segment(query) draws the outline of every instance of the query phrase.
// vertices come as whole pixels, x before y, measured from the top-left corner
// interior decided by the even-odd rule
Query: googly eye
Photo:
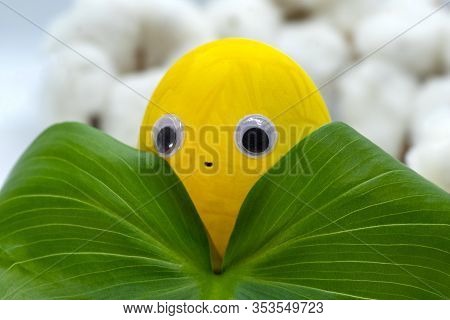
[[[277,140],[277,133],[275,127],[271,121],[264,116],[255,114],[257,115],[248,115],[239,122],[236,128],[235,135],[235,142],[240,151],[251,157],[258,157],[269,153],[275,145]]]
[[[172,115],[163,115],[155,124],[153,130],[153,142],[156,149],[159,154],[164,157],[168,157],[174,154],[181,147],[184,137],[183,127],[182,123],[176,116]]]

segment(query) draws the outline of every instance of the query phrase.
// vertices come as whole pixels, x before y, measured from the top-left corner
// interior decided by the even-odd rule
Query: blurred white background
[[[19,156],[36,135],[51,123],[72,120],[90,123],[128,144],[135,146],[141,118],[154,88],[171,63],[188,49],[216,38],[235,36],[252,38],[266,42],[284,51],[301,64],[321,88],[334,119],[347,122],[391,154],[450,192],[450,6],[446,0],[345,0],[341,1],[313,0],[96,0],[50,1],[0,0],[0,185]]]
[[[0,135],[0,185],[2,184],[7,174],[20,155],[28,145],[45,127],[44,120],[41,114],[38,94],[46,59],[46,54],[42,49],[42,44],[47,36],[25,19],[13,12],[0,2]],[[73,1],[65,0],[56,1],[44,0],[32,2],[25,0],[16,0],[3,3],[12,5],[18,11],[42,26],[48,26],[54,18],[69,7]]]

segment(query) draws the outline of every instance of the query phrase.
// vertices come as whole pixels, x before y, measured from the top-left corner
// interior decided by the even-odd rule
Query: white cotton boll
[[[281,14],[270,0],[216,0],[210,2],[206,9],[207,16],[213,25],[216,32],[219,37],[240,37],[249,38],[269,43],[273,43],[276,39],[277,31],[281,22]]]
[[[383,0],[381,3],[382,10],[396,11],[400,11],[415,12],[419,14],[423,13],[430,9],[437,8],[447,0],[413,0],[415,1],[407,0]]]
[[[331,2],[331,0],[272,0],[285,14],[289,16],[298,12],[310,12],[322,6],[327,3]]]
[[[104,53],[94,46],[86,45],[78,45],[74,44],[72,48],[87,58],[82,58],[76,53],[70,50],[61,51],[53,55],[51,60],[46,69],[46,77],[44,81],[41,94],[43,99],[42,104],[44,111],[52,122],[71,121],[88,122],[93,117],[97,116],[105,105],[110,92],[110,88],[115,80],[101,69],[114,73],[115,70],[110,60]]]
[[[414,170],[423,176],[450,193],[450,140],[443,140],[441,141],[433,141],[426,143],[420,143],[409,150],[406,156],[406,164]]]
[[[425,2],[418,2],[408,1],[408,5],[403,2],[403,6],[391,4],[387,6],[380,12],[362,21],[354,30],[354,40],[356,51],[360,56],[365,56],[384,46],[376,54],[377,58],[384,59],[404,67],[406,70],[414,72],[420,76],[425,76],[436,71],[439,66],[439,57],[441,44],[441,37],[445,23],[444,15],[440,12],[437,13],[425,20],[415,27],[402,34],[437,8]]]
[[[75,6],[58,19],[49,30],[57,38],[70,46],[76,43],[84,43],[96,46],[106,55],[111,59],[119,72],[123,72],[131,70],[135,68],[135,53],[137,48],[140,26],[137,20],[137,15],[139,8],[134,1],[116,0],[81,0],[76,2]],[[57,41],[50,39],[48,42],[49,51],[56,52],[67,49]]]
[[[102,114],[102,127],[104,131],[119,140],[133,147],[137,146],[140,128],[145,111],[153,92],[166,71],[162,69],[153,69],[146,72],[133,74],[123,78],[123,81],[138,92],[138,94],[120,83],[116,83],[111,91],[110,99]]]
[[[279,48],[299,63],[307,72],[319,87],[342,69],[346,67],[350,60],[350,53],[345,40],[342,35],[331,26],[322,20],[314,20],[306,22],[289,24],[283,27],[280,33],[278,43]]]
[[[448,132],[450,129],[450,122],[445,122],[449,120],[450,98],[450,76],[434,78],[427,81],[423,87],[419,90],[414,98],[413,118],[410,127],[412,137],[415,144],[424,139],[428,140],[431,136],[435,137],[436,134]]]
[[[441,59],[444,70],[446,73],[450,74],[450,8],[447,14],[447,23],[443,32],[442,37],[441,44],[442,42],[441,55]]]
[[[86,122],[99,115],[107,103],[112,84],[119,82],[122,75],[140,70],[167,65],[178,55],[200,44],[213,38],[211,27],[194,4],[183,0],[145,0],[81,0],[52,26],[52,33],[64,43],[52,40],[48,44],[48,48],[53,58],[46,71],[48,75],[43,86],[44,105],[54,121],[72,120]],[[98,67],[87,61],[92,60]]]
[[[411,107],[411,98],[416,88],[416,82],[412,76],[393,65],[375,59],[366,61],[350,70],[337,81],[338,101],[340,120],[358,128],[361,132],[374,141],[381,147],[398,158],[402,150],[402,142],[406,131],[406,127]]]
[[[315,82],[326,102],[333,118],[338,115],[338,109],[335,102],[336,98],[336,88],[332,82],[327,83],[330,79],[350,64],[351,56],[350,50],[342,34],[325,21],[317,19],[310,21],[298,23],[291,23],[282,27],[280,34],[278,38],[277,47],[282,51],[298,62]]]
[[[331,81],[321,88],[319,89],[320,93],[324,100],[326,104],[332,119],[341,119],[339,111],[340,112],[338,104],[338,94],[337,90],[336,85],[335,83]]]
[[[320,0],[315,6],[315,11],[322,14],[326,17],[343,32],[350,33],[359,22],[374,14],[386,0],[342,0],[344,1]],[[313,0],[308,0],[315,3],[317,2]]]
[[[274,0],[272,1],[282,8],[284,12],[301,11],[312,11],[316,13],[320,13],[325,11],[334,9],[337,2],[344,3],[347,7],[351,6],[352,0],[343,0],[339,1],[331,0]],[[358,1],[359,2],[367,2],[368,0]]]
[[[280,7],[283,12],[288,13],[309,9],[304,3],[304,1],[300,0],[273,0],[273,3]]]
[[[81,0],[52,26],[51,31],[56,37],[69,45],[82,42],[95,45],[110,57],[119,73],[125,73],[166,64],[174,53],[184,49],[189,49],[211,39],[213,35],[210,25],[206,21],[199,10],[193,3],[182,0],[145,0]],[[50,40],[49,45],[50,51],[58,51],[65,48],[56,41]]]
[[[395,118],[389,118],[389,116],[384,114],[376,114],[365,119],[361,119],[357,122],[351,123],[352,127],[392,156],[398,158],[400,157],[404,148],[405,140],[405,129]]]
[[[420,117],[420,119],[416,119],[411,129],[412,139],[413,137],[413,143],[423,143],[441,140],[445,140],[450,141],[450,104],[433,107],[428,113],[427,113]]]
[[[178,0],[148,0],[144,1],[138,0],[133,0],[140,2],[142,7],[139,14],[139,21],[141,21],[141,34],[139,40],[139,45],[137,54],[142,58],[141,67],[146,68],[157,66],[162,66],[175,60],[188,51],[206,42],[212,41],[215,37],[211,23],[205,18],[204,13],[192,1]]]
[[[338,1],[334,0],[272,0],[282,8],[287,15],[290,13],[301,12],[312,13],[317,16],[325,18],[342,32],[347,33],[351,32],[355,27],[356,24],[367,17],[374,14],[380,8],[382,4],[392,0],[342,0]]]
[[[411,103],[411,98],[416,89],[416,82],[414,77],[394,65],[375,59],[373,59],[356,66],[347,71],[342,77],[337,80],[337,84],[341,110],[343,116],[346,121],[357,121],[368,118],[373,115],[382,114],[390,118],[394,118],[400,122],[405,122],[412,108]]]

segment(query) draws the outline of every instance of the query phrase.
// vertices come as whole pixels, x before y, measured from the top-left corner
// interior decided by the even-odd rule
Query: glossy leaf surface
[[[54,126],[43,133],[22,156],[0,193],[0,297],[4,299],[196,299],[210,298],[271,299],[443,299],[450,297],[450,196],[398,162],[346,125],[334,122],[314,132],[294,148],[254,186],[243,205],[225,257],[222,275],[212,273],[207,234],[180,180],[173,173],[165,161],[154,155],[130,148],[96,130],[83,125],[70,123]]]

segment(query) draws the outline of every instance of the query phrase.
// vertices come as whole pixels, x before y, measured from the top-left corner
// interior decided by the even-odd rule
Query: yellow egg
[[[223,256],[242,203],[255,182],[299,141],[312,131],[330,121],[326,105],[312,80],[294,61],[280,51],[259,42],[243,39],[223,39],[203,45],[187,54],[172,66],[159,84],[147,108],[141,129],[140,148],[157,152],[167,160],[186,188],[219,254]]]

